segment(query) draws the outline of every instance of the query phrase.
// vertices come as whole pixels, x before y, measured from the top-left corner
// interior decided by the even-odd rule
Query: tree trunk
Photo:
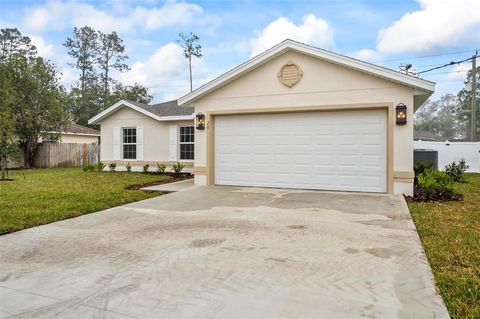
[[[82,89],[82,97],[84,97],[85,89],[85,69],[82,69],[81,87]]]
[[[2,158],[0,159],[1,165],[1,178],[3,181],[6,177],[6,172],[7,160],[3,154],[2,153]]]
[[[29,168],[34,167],[34,161],[38,144],[36,140],[27,140],[25,143],[23,151],[24,163],[28,169]]]
[[[190,89],[191,93],[193,91],[192,78],[192,72],[191,59],[191,55],[189,58],[189,67],[190,83]]]
[[[109,64],[109,51],[107,50],[105,54],[105,60],[104,71],[105,75],[104,82],[104,107],[106,107],[109,94],[108,80]]]
[[[109,94],[108,79],[108,67],[107,65],[105,71],[104,88],[104,107],[108,106],[107,105],[107,102]]]

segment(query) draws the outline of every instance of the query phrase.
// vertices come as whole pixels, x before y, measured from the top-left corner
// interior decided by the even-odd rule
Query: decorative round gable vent
[[[291,87],[295,85],[300,80],[303,75],[303,72],[299,66],[294,63],[290,61],[281,68],[281,69],[278,73],[278,77],[281,83],[285,85],[290,88]]]

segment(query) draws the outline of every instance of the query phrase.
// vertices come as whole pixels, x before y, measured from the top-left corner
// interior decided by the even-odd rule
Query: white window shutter
[[[120,160],[121,146],[120,140],[121,141],[120,131],[120,127],[114,127],[113,132],[113,159],[116,160]]]
[[[169,128],[169,161],[177,161],[177,126],[175,125],[171,125]]]
[[[143,127],[137,127],[136,130],[136,144],[137,160],[142,160],[144,159],[143,152],[144,149],[143,144]]]

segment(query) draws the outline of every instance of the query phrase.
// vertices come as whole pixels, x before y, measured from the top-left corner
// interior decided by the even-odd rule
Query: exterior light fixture
[[[407,108],[405,104],[401,103],[399,103],[396,107],[396,124],[399,125],[403,125],[407,124]]]
[[[205,115],[202,113],[200,112],[196,114],[196,128],[200,130],[204,130],[205,128]]]

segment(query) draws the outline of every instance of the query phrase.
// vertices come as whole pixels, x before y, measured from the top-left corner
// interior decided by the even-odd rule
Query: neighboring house
[[[38,141],[40,143],[46,142],[51,143],[63,143],[86,144],[98,144],[100,141],[100,131],[87,127],[75,123],[71,123],[66,126],[67,127],[59,132],[49,132],[55,134],[59,134],[59,139],[54,141],[49,141],[49,139],[40,137]],[[19,161],[8,159],[7,166],[9,169],[14,168],[19,168],[23,166],[23,159],[20,158]],[[51,156],[56,158],[59,156]]]
[[[102,160],[130,163],[194,161],[195,185],[232,185],[391,193],[412,195],[413,191],[413,114],[434,91],[435,83],[287,39],[278,45],[255,57],[188,94],[176,101],[150,106],[121,101],[93,118],[88,123],[101,124]],[[194,115],[199,120],[204,119],[205,127],[194,127]]]
[[[414,129],[414,141],[431,141],[442,142],[446,140],[446,139],[441,136],[429,131],[415,131]]]
[[[86,144],[95,143],[99,143],[100,139],[100,131],[87,127],[75,123],[71,123],[66,126],[67,127],[59,132],[60,135],[59,138],[56,142],[63,143],[88,143]],[[49,140],[43,139],[44,142]],[[55,131],[51,133],[56,133]]]

